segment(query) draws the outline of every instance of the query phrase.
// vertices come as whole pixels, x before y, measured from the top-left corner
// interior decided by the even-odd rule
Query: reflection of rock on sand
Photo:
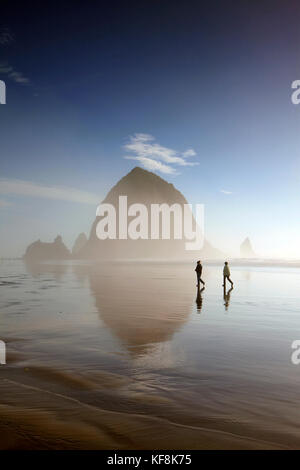
[[[48,274],[52,274],[54,278],[58,281],[60,281],[66,273],[68,269],[68,265],[63,263],[56,262],[53,264],[49,262],[47,263],[37,262],[33,262],[25,261],[25,266],[28,273],[34,277],[38,277],[41,275]]]
[[[177,346],[175,350],[172,340],[158,343],[152,343],[143,348],[140,346],[133,349],[137,354],[132,353],[131,359],[133,359],[135,367],[143,370],[148,369],[148,370],[155,369],[166,369],[173,368],[176,363],[177,367],[179,363],[183,364],[186,359],[186,355],[184,349]]]
[[[188,279],[185,267],[153,265],[114,265],[108,269],[105,265],[98,269],[90,267],[89,274],[91,289],[96,301],[96,306],[103,321],[134,355],[147,352],[153,349],[153,345],[170,340],[173,336],[183,325],[187,321],[194,292],[193,285]]]
[[[71,269],[80,283],[84,284],[88,281],[101,319],[122,342],[135,357],[146,353],[151,363],[158,363],[161,357],[165,365],[172,362],[170,349],[166,342],[171,340],[175,332],[179,330],[187,320],[190,312],[194,294],[194,283],[190,278],[190,266],[172,264],[168,265],[162,264],[119,263],[90,265],[84,263],[80,264],[58,263],[26,263],[26,267],[29,273],[35,277],[42,274],[51,273],[57,281],[62,280],[63,276]]]

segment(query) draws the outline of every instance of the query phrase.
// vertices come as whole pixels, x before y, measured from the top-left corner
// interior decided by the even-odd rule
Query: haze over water
[[[231,267],[234,290],[224,295],[222,284],[222,266],[204,266],[203,277],[206,282],[205,290],[197,294],[194,264],[135,263],[89,264],[79,262],[26,266],[20,261],[2,261],[0,284],[1,339],[7,343],[7,364],[0,366],[1,422],[1,448],[121,449],[156,448],[180,449],[223,448],[297,448],[300,443],[299,426],[300,422],[299,399],[300,367],[291,364],[291,343],[299,338],[300,321],[297,303],[300,281],[300,268]]]

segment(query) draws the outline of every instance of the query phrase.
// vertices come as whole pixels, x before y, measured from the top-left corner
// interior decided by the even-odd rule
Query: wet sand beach
[[[300,367],[291,363],[291,343],[299,337],[300,325],[298,299],[300,268],[251,267],[241,266],[231,268],[235,288],[230,292],[222,288],[222,266],[205,266],[203,274],[206,284],[205,291],[197,292],[194,266],[185,264],[143,263],[100,264],[72,263],[25,266],[22,261],[2,261],[0,281],[0,339],[6,342],[8,363],[0,366],[0,413],[1,449],[271,449],[300,448],[300,425],[299,399]]]

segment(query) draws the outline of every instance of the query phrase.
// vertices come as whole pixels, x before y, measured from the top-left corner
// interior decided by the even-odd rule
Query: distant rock
[[[62,238],[59,234],[55,239],[53,243],[46,243],[39,240],[29,245],[24,256],[24,259],[29,262],[36,262],[48,260],[61,260],[70,259],[71,257],[70,251],[67,248],[63,242]]]
[[[240,247],[240,256],[243,258],[252,258],[256,257],[256,256],[255,252],[254,252],[249,238],[247,237],[243,242]]]
[[[74,245],[72,249],[72,254],[75,258],[83,248],[86,244],[88,240],[86,234],[84,233],[80,233],[78,237],[76,239]]]
[[[199,251],[186,251],[185,246],[186,239],[164,239],[139,239],[135,240],[129,239],[111,239],[99,240],[96,234],[96,228],[101,217],[97,216],[92,226],[88,241],[78,255],[82,258],[131,259],[183,259],[218,258],[222,257],[222,253],[216,249],[205,239],[203,248]],[[151,204],[168,204],[169,206],[176,203],[182,206],[188,202],[185,198],[172,184],[155,174],[139,167],[136,167],[120,180],[109,192],[103,202],[111,204],[115,207],[118,216],[119,196],[127,196],[128,207],[136,202],[145,205],[148,209],[148,213],[151,212],[150,208]]]

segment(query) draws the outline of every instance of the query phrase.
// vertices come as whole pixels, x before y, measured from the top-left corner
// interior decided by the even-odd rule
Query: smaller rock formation
[[[240,247],[240,256],[243,258],[252,258],[256,257],[256,256],[255,252],[254,252],[249,238],[247,237],[243,242]]]
[[[82,249],[86,244],[88,240],[86,234],[84,233],[80,233],[78,237],[76,238],[72,251],[72,255],[76,257]]]
[[[48,260],[61,260],[70,259],[71,255],[69,251],[63,242],[62,238],[59,234],[55,239],[53,243],[44,243],[39,240],[29,245],[24,256],[24,260],[31,262],[36,262]]]

